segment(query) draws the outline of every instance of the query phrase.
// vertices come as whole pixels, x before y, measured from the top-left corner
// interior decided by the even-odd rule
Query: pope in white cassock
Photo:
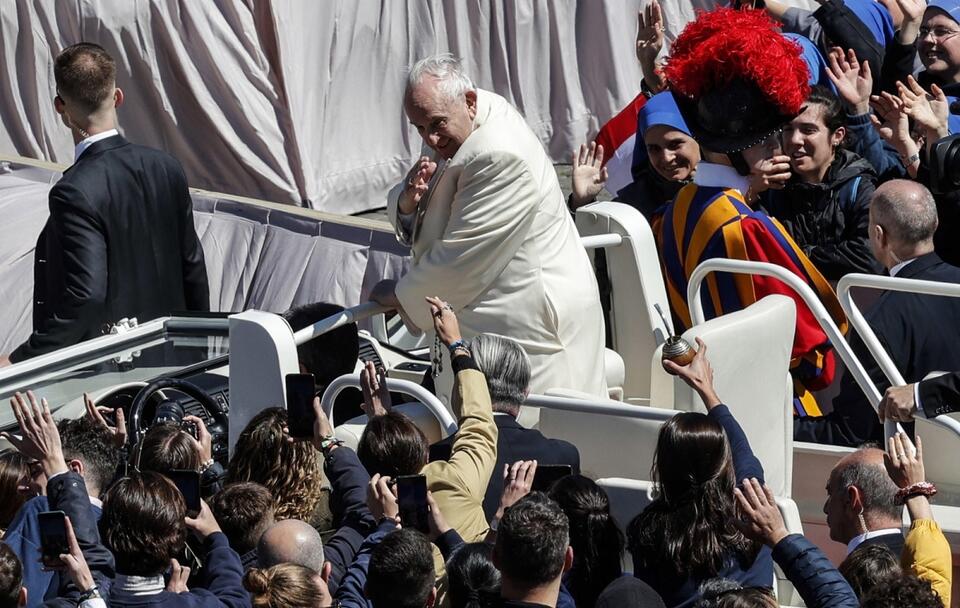
[[[555,170],[541,143],[520,114],[501,96],[475,88],[457,60],[447,54],[420,60],[409,73],[404,102],[406,114],[432,153],[422,157],[388,196],[388,214],[401,240],[413,248],[410,269],[399,281],[382,281],[371,292],[371,300],[401,308],[407,322],[432,333],[432,318],[424,296],[437,296],[447,301],[456,313],[465,340],[485,331],[514,339],[524,348],[532,363],[531,392],[542,393],[551,388],[566,388],[606,397],[603,320],[595,275],[564,201]],[[450,394],[449,355],[443,352],[443,374],[437,383],[438,395]]]

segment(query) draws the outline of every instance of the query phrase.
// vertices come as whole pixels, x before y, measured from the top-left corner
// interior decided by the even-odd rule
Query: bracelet
[[[450,353],[452,354],[455,350],[460,349],[468,350],[466,344],[463,339],[458,339],[451,343],[448,347]]]
[[[931,482],[923,481],[905,487],[898,490],[895,496],[895,503],[902,506],[908,499],[919,496],[931,497],[938,493],[937,487]]]
[[[87,590],[80,593],[78,604],[88,600],[96,598],[102,598],[99,592],[99,588],[95,583],[91,588]]]
[[[908,157],[900,156],[901,160],[904,162],[905,166],[910,166],[915,162],[919,161],[920,157],[920,153],[918,151]]]
[[[338,447],[343,445],[343,441],[331,435],[326,437],[322,438],[320,444],[320,450],[326,455],[332,447]]]
[[[214,464],[215,460],[211,458],[206,461],[202,463],[201,462],[200,469],[201,473],[205,471]]]

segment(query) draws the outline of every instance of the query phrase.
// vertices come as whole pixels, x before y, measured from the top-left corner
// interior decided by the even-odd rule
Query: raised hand
[[[892,146],[903,156],[908,156],[914,152],[907,153],[911,148],[916,152],[917,146],[910,136],[909,127],[909,117],[903,109],[902,99],[887,92],[883,92],[880,96],[871,96],[871,106],[875,112],[871,117],[871,121],[881,138]]]
[[[505,510],[527,495],[531,490],[537,467],[537,460],[518,461],[510,465],[504,465],[503,477],[504,481],[501,499],[496,516],[498,520],[501,519]]]
[[[427,494],[428,514],[429,540],[433,542],[445,533],[451,529],[438,505],[435,501],[430,490]]]
[[[906,422],[911,422],[917,410],[915,399],[915,384],[909,384],[905,386],[888,387],[885,392],[878,406],[878,415],[881,422],[888,419],[893,421]]]
[[[222,531],[220,526],[206,501],[201,500],[201,510],[196,518],[185,517],[185,521],[186,527],[194,533],[199,539],[203,540],[212,534]]]
[[[57,568],[65,571],[75,585],[81,592],[89,590],[94,587],[95,583],[88,565],[78,544],[72,524],[68,516],[65,520],[65,525],[69,552],[58,556],[62,566]]]
[[[386,370],[375,366],[373,362],[367,361],[360,373],[360,382],[363,398],[362,411],[370,418],[384,415],[391,409],[392,401],[386,383]]]
[[[10,402],[22,434],[19,438],[7,432],[0,433],[0,435],[27,457],[40,462],[48,479],[54,475],[68,470],[63,454],[59,433],[46,399],[38,403],[32,391],[27,391],[27,401],[22,394],[17,392]]]
[[[921,437],[916,436],[916,450],[911,449],[910,439],[903,432],[899,432],[887,440],[887,453],[884,460],[889,475],[896,485],[901,488],[921,482],[926,481],[923,460]]]
[[[578,151],[573,156],[573,169],[571,174],[572,190],[572,208],[576,209],[595,200],[597,196],[604,186],[608,176],[606,168],[602,167],[604,156],[604,148],[592,141],[589,146],[581,144]]]
[[[87,416],[96,424],[107,431],[110,435],[114,444],[117,448],[123,447],[126,443],[127,439],[127,432],[124,412],[122,408],[113,409],[105,407],[95,406],[92,400],[88,394],[84,392],[83,397]],[[110,426],[102,414],[107,413],[114,415],[116,423],[115,426]]]
[[[899,31],[897,33],[897,39],[900,44],[909,45],[915,43],[919,33],[919,29],[926,6],[926,0],[895,0],[903,15],[903,17]]]
[[[664,22],[660,5],[658,0],[652,0],[644,9],[638,12],[638,31],[636,41],[636,54],[641,66],[644,79],[652,90],[656,91],[662,88],[663,82],[656,69],[656,60],[664,45]]]
[[[426,296],[426,300],[430,306],[434,324],[434,328],[437,336],[445,346],[449,346],[462,338],[460,332],[458,320],[451,306],[446,302],[435,296],[434,297]]]
[[[384,517],[398,520],[399,514],[399,509],[397,498],[392,489],[390,477],[374,473],[368,485],[367,502],[368,508],[375,520],[379,520]]]
[[[733,523],[744,535],[753,540],[773,547],[789,534],[781,514],[776,504],[773,493],[768,486],[763,485],[755,478],[743,480],[742,488],[734,488],[734,494],[741,513],[742,519]]]
[[[198,452],[200,457],[201,463],[206,463],[212,460],[212,437],[201,418],[192,415],[184,416],[183,421],[194,424],[197,431]]]
[[[869,102],[873,84],[872,76],[868,61],[859,62],[853,49],[849,49],[845,55],[842,48],[835,47],[829,52],[827,71],[828,76],[836,88],[840,96],[852,111],[856,115],[868,114],[870,110]]]
[[[778,155],[761,162],[756,166],[752,168],[749,178],[749,187],[747,204],[751,203],[763,192],[770,189],[778,190],[784,188],[791,175],[790,157],[785,155]]]
[[[405,214],[412,213],[417,207],[423,195],[427,192],[430,180],[437,168],[437,163],[433,161],[427,156],[422,156],[414,165],[405,177],[405,187],[399,201],[399,207],[401,212]]]
[[[685,366],[681,366],[674,362],[666,359],[662,362],[666,369],[683,380],[700,395],[707,408],[711,409],[721,403],[713,387],[713,373],[712,368],[706,356],[708,346],[698,337],[696,337],[697,351],[692,361]]]
[[[903,111],[923,129],[929,141],[934,141],[948,135],[949,102],[941,89],[934,84],[929,95],[911,75],[907,79],[907,83],[897,82],[899,96],[903,103]]]
[[[187,585],[191,571],[190,567],[181,565],[176,559],[171,559],[171,575],[165,590],[174,593],[182,593],[190,591]]]

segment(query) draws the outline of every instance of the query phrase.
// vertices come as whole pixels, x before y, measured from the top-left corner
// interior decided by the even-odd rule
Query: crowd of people
[[[949,607],[952,581],[951,550],[929,507],[937,488],[924,477],[922,440],[898,433],[882,449],[861,444],[882,438],[881,419],[908,420],[955,410],[959,374],[926,380],[937,369],[960,370],[960,304],[909,293],[884,294],[867,317],[910,385],[888,388],[878,415],[848,378],[830,411],[816,397],[837,378],[832,345],[805,303],[777,281],[761,277],[715,277],[703,304],[711,316],[740,309],[770,293],[786,293],[797,302],[797,327],[792,352],[796,438],[858,447],[835,465],[826,484],[824,511],[832,540],[847,547],[839,568],[803,535],[789,532],[749,440],[714,388],[707,344],[699,341],[691,363],[664,365],[698,393],[707,413],[678,413],[661,427],[651,472],[653,501],[630,521],[615,521],[606,490],[581,472],[577,445],[545,436],[518,421],[528,393],[556,387],[607,398],[600,277],[580,243],[570,211],[593,201],[605,185],[646,217],[654,230],[675,327],[689,328],[686,280],[703,259],[723,257],[778,263],[811,285],[839,326],[846,324],[830,283],[853,271],[960,283],[957,192],[938,189],[937,148],[960,123],[950,112],[960,83],[960,0],[825,0],[811,13],[773,1],[700,13],[674,41],[663,66],[663,14],[654,0],[640,13],[637,44],[644,90],[614,123],[634,125],[629,178],[614,189],[605,153],[625,139],[607,131],[577,151],[567,207],[551,161],[522,116],[501,96],[476,88],[457,59],[445,54],[417,61],[408,76],[403,110],[427,149],[389,196],[389,218],[412,255],[406,275],[376,284],[369,297],[396,310],[410,329],[434,337],[427,383],[458,417],[456,432],[434,444],[387,392],[383,371],[368,363],[361,373],[365,427],[355,451],[342,443],[316,398],[312,437],[293,438],[286,409],[270,403],[244,427],[227,461],[218,462],[202,418],[154,424],[140,439],[127,432],[124,410],[106,411],[88,399],[82,419],[55,421],[47,403],[28,392],[10,402],[20,430],[2,435],[14,448],[0,453],[0,608],[31,606],[265,608],[692,607],[777,606],[775,565],[810,607]],[[115,317],[209,308],[206,274],[182,172],[173,158],[126,142],[116,130],[116,108],[123,100],[112,58],[98,45],[83,43],[67,48],[56,60],[56,107],[77,143],[77,161],[51,192],[51,217],[38,245],[33,336],[1,363],[16,362],[92,336]],[[297,349],[301,367],[314,375],[318,391],[357,364],[357,326],[349,325]],[[319,303],[284,315],[294,331],[330,315],[338,308]],[[402,487],[425,487],[419,510],[406,509]],[[199,502],[174,482],[186,472],[199,478]],[[167,229],[147,238],[130,238],[130,227],[141,222]],[[534,482],[548,464],[565,472],[537,491]],[[62,513],[63,542],[51,545],[48,523]],[[146,276],[129,262],[154,256],[157,276]],[[117,211],[123,200],[143,200],[141,217]],[[879,368],[867,369],[879,387],[889,386]],[[872,361],[861,342],[852,339],[861,361]],[[912,522],[906,534],[900,529],[904,505]]]

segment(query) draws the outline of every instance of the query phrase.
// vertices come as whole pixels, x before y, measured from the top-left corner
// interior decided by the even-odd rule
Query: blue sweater
[[[709,411],[708,416],[716,421],[724,430],[731,448],[732,459],[737,481],[753,477],[763,483],[763,469],[760,462],[753,453],[745,434],[727,406],[721,404]],[[725,559],[724,565],[715,576],[734,580],[745,586],[770,587],[773,582],[773,561],[769,547],[763,547],[750,564],[744,564],[738,556],[731,552]],[[690,607],[699,599],[699,586],[704,580],[690,575],[684,580],[672,583],[661,579],[655,568],[638,568],[633,574],[648,584],[661,595],[666,605],[672,607]],[[638,556],[634,556],[634,564],[642,563]]]

